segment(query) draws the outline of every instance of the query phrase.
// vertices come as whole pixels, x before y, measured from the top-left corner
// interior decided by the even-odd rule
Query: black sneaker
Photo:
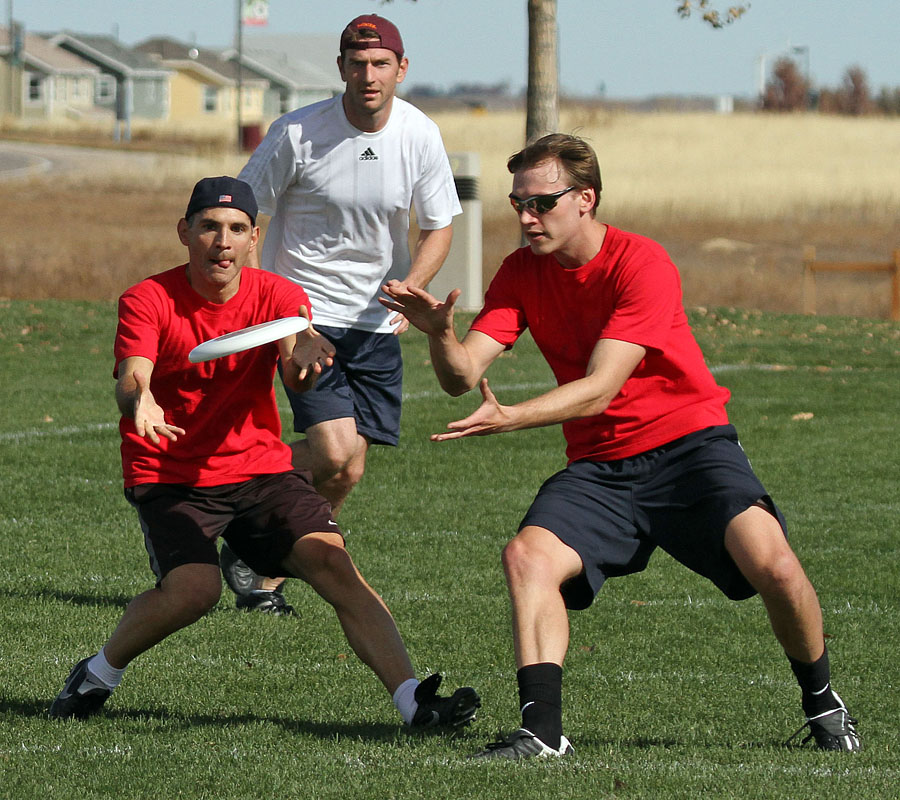
[[[857,721],[850,716],[847,709],[838,695],[832,692],[836,701],[840,704],[838,708],[807,718],[806,723],[787,740],[786,744],[790,744],[808,727],[810,733],[800,742],[801,746],[813,739],[818,749],[833,751],[841,751],[854,752],[862,749],[861,739],[855,727]]]
[[[439,726],[444,726],[453,728],[465,726],[472,722],[481,703],[480,697],[473,688],[465,687],[459,688],[449,697],[442,697],[436,694],[443,677],[439,674],[433,674],[416,687],[414,698],[419,705],[409,727],[417,729],[424,729]]]
[[[220,566],[225,580],[231,590],[240,597],[261,588],[263,581],[263,577],[258,575],[239,558],[223,539],[220,555]]]
[[[87,668],[88,657],[77,663],[72,669],[61,692],[53,702],[49,710],[50,717],[60,719],[67,719],[72,718],[85,719],[99,712],[101,708],[111,694],[111,690],[104,686],[98,681],[91,680],[91,675]]]
[[[248,611],[258,611],[279,616],[295,616],[295,611],[292,605],[287,604],[283,595],[280,591],[253,590],[246,594],[240,595],[236,598],[236,608]]]
[[[574,749],[569,741],[565,736],[561,737],[559,748],[555,749],[547,745],[534,734],[526,728],[520,728],[496,742],[489,743],[484,750],[474,754],[469,758],[476,759],[499,759],[516,760],[537,757],[541,758],[552,757],[561,757],[573,753]]]

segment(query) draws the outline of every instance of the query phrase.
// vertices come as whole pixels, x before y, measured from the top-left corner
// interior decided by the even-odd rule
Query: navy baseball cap
[[[219,207],[236,208],[246,213],[250,218],[251,224],[255,225],[258,210],[258,206],[252,189],[246,182],[229,176],[203,178],[195,185],[185,213],[185,219],[189,219],[194,213],[207,208]]]

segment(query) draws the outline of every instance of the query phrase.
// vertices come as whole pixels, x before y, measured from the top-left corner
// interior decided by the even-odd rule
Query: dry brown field
[[[588,138],[600,156],[604,185],[600,216],[607,223],[653,237],[665,245],[682,274],[687,306],[723,305],[793,313],[802,309],[802,249],[805,244],[816,245],[820,259],[835,261],[887,261],[900,245],[900,119],[790,115],[640,114],[573,109],[563,112],[560,128]],[[224,156],[144,155],[133,163],[109,163],[101,151],[93,151],[78,169],[5,181],[1,204],[7,234],[0,255],[0,297],[109,299],[143,276],[183,261],[184,252],[174,233],[193,181],[207,174],[236,173],[246,157]],[[480,190],[484,220],[484,273],[487,281],[508,251],[518,246],[518,226],[506,200],[510,181],[504,162],[522,143],[525,122],[520,112],[436,112],[448,151],[477,151],[481,162]],[[889,309],[889,280],[881,275],[830,275],[819,279],[819,312],[885,318]]]

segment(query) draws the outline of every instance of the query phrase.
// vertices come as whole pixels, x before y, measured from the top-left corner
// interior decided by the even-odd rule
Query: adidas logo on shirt
[[[374,153],[370,146],[359,156],[359,160],[362,161],[366,160],[371,161],[378,160],[378,156]]]

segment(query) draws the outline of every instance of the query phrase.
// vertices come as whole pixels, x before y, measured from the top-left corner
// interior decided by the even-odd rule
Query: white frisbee
[[[255,325],[219,336],[201,343],[191,350],[188,356],[190,363],[198,363],[241,352],[276,341],[285,337],[305,330],[310,325],[306,318],[297,316],[278,319]]]

